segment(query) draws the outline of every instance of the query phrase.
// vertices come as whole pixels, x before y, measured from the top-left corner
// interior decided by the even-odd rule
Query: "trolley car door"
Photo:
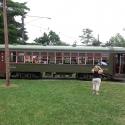
[[[125,74],[125,54],[118,54],[117,52],[116,57],[116,73],[121,74]]]
[[[119,64],[119,74],[121,74],[121,55],[120,53]]]
[[[125,74],[125,54],[121,54],[120,59],[120,73]]]

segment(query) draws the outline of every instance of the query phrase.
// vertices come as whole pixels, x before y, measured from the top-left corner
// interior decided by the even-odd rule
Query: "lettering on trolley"
[[[108,68],[101,68],[104,70],[108,70]]]
[[[10,66],[11,69],[15,69],[17,67],[15,66]]]

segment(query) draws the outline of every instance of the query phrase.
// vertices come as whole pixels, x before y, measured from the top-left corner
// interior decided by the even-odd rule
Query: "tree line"
[[[18,23],[20,22],[15,20],[17,19],[14,19],[18,16],[21,16],[22,18],[22,16],[27,14],[30,9],[26,6],[26,2],[22,3],[14,2],[11,0],[7,0],[6,3],[7,18],[8,34],[8,41],[10,44],[13,43],[21,43],[22,37],[22,23]],[[4,44],[4,27],[3,12],[3,0],[0,0],[0,44]],[[26,33],[28,32],[24,31],[24,38],[26,42],[28,39],[28,37]]]
[[[30,10],[30,8],[25,5],[28,3],[24,2],[24,3],[15,2],[11,0],[7,0],[7,16],[8,34],[8,40],[9,44],[18,43],[18,44],[22,44],[22,30],[24,30],[24,41],[26,42],[28,39],[27,31],[23,29],[22,28],[22,23],[21,23],[15,19],[16,17],[21,16],[21,17],[26,15]],[[34,44],[51,45],[70,45],[65,42],[61,41],[61,40],[58,34],[55,32],[51,30],[50,31],[48,34],[45,32],[39,37],[34,39],[34,43],[30,43],[30,44]],[[94,37],[92,33],[93,31],[91,29],[87,28],[85,30],[84,28],[79,38],[81,39],[81,43],[84,45],[89,45],[98,46],[102,44],[102,43],[99,39],[99,37],[97,38]],[[125,38],[118,33],[116,35],[111,37],[105,44],[107,46],[116,46],[125,47]],[[4,44],[4,28],[3,11],[3,0],[0,0],[0,44]],[[74,42],[74,46],[75,45],[78,43]]]

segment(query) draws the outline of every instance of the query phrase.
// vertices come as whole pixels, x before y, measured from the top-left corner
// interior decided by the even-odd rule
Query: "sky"
[[[65,42],[71,45],[76,41],[78,46],[79,45],[81,44],[80,38],[79,36],[83,34],[82,30],[88,28],[93,31],[92,33],[95,38],[98,38],[98,34],[99,36],[99,40],[103,43],[108,42],[111,37],[117,35],[115,34],[120,33],[125,39],[125,31],[122,29],[125,28],[125,0],[20,0],[12,0],[15,2],[20,2],[18,3],[27,2],[26,6],[31,9],[30,10],[27,14],[25,19],[24,20],[25,27],[29,38],[28,42],[33,42],[34,39],[42,36],[45,31],[48,34],[51,29],[53,31],[60,36],[61,41]],[[18,20],[21,20],[21,17],[18,17]],[[39,18],[39,17],[43,17],[44,18]],[[52,19],[47,19],[50,18]]]

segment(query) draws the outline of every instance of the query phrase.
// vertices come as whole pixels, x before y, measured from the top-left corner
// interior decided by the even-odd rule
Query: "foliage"
[[[93,46],[99,46],[101,43],[99,40],[95,39],[94,39],[92,43]]]
[[[110,38],[109,42],[106,43],[107,46],[110,46],[108,45],[112,46],[125,47],[125,40],[123,36],[121,36],[118,32],[115,36]]]
[[[11,80],[11,84],[17,85],[17,87],[2,87],[6,80],[0,80],[0,90],[1,94],[0,99],[0,108],[1,106],[0,115],[1,115],[0,120],[0,125],[124,125],[125,121],[125,103],[124,99],[125,91],[125,85],[116,83],[106,82],[102,82],[100,88],[100,95],[92,95],[91,91],[92,87],[92,83],[85,81],[59,80],[55,81],[51,80],[24,80]]]
[[[48,33],[50,34],[48,34],[44,32],[43,34],[44,35],[40,37],[35,39],[34,41],[37,43],[39,43],[43,45],[45,44],[48,45],[69,45],[67,44],[66,43],[61,41],[59,36],[53,31],[52,30]]]
[[[92,34],[93,31],[88,28],[87,29],[83,29],[83,35],[79,36],[80,37],[82,42],[80,43],[85,44],[92,43],[93,39],[95,39]]]
[[[115,46],[114,42],[108,41],[107,41],[105,45],[108,46]],[[112,39],[114,39],[113,36]]]
[[[20,43],[20,41],[22,37],[22,24],[16,21],[15,18],[17,16],[21,16],[27,14],[27,11],[29,11],[29,9],[26,5],[26,2],[22,3],[14,2],[11,0],[7,0],[6,7],[7,5],[7,17],[8,33],[8,37],[9,43]],[[0,0],[0,43],[5,43],[3,42],[4,40],[4,28],[3,13],[3,6],[2,4],[3,0]],[[28,36],[26,35],[26,31],[23,33],[25,33],[24,36],[25,41],[28,40]]]

